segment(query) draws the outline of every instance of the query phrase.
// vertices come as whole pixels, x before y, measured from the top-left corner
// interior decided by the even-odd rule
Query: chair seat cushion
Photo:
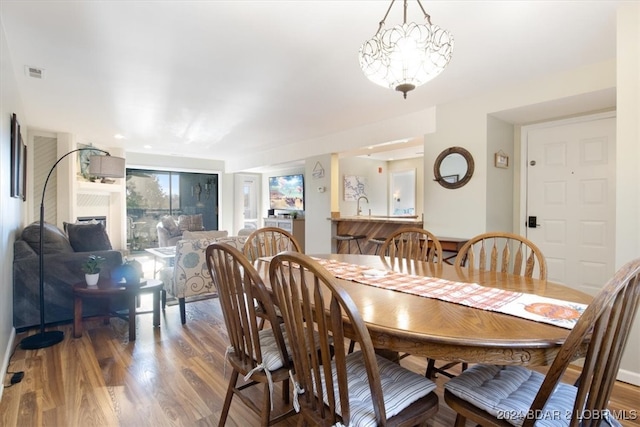
[[[380,356],[376,355],[377,362],[379,369],[384,402],[387,418],[395,416],[413,403],[431,392],[436,388],[436,384],[423,376],[409,370]],[[365,364],[361,352],[359,351],[347,355],[346,359],[351,417],[350,426],[376,426],[376,421]],[[337,388],[338,381],[335,369],[332,365],[333,377],[333,382],[336,386],[336,395],[339,395]],[[323,396],[326,405],[328,403],[327,395]],[[340,405],[337,401],[337,412],[340,413]]]
[[[281,357],[275,337],[271,329],[264,329],[259,332],[259,338],[263,361],[266,369],[273,371],[282,368],[284,363]],[[291,354],[284,328],[284,324],[280,324],[288,355],[291,359]]]
[[[274,371],[283,367],[284,364],[279,351],[275,337],[271,328],[264,328],[258,332],[263,362],[263,366],[270,371]],[[289,360],[292,360],[291,348],[287,337],[284,322],[278,325],[281,329],[287,353]],[[316,330],[314,333],[314,338],[316,342],[316,346],[319,347],[319,336]],[[233,346],[230,350],[233,351]]]
[[[504,419],[514,426],[521,426],[544,379],[544,374],[519,366],[474,365],[446,383],[444,388],[454,395],[466,401],[496,417]],[[576,397],[577,388],[570,384],[560,383],[547,402],[535,425],[554,427],[569,425],[574,402]]]

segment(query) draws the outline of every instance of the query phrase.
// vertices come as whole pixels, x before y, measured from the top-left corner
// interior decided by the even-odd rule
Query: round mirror
[[[434,172],[435,180],[442,186],[449,189],[459,188],[465,185],[472,177],[474,170],[474,164],[472,156],[466,149],[459,147],[450,147],[441,152],[434,163]]]

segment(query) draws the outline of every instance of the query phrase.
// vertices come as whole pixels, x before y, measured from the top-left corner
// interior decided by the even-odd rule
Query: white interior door
[[[249,228],[258,229],[258,204],[257,197],[258,193],[256,177],[250,176],[246,176],[243,180],[243,228]]]
[[[571,122],[549,126],[533,126],[523,129],[526,137],[527,167],[527,204],[526,209],[527,237],[540,247],[548,263],[548,280],[563,283],[593,295],[614,273],[615,225],[615,117],[604,117],[594,117],[589,121]]]

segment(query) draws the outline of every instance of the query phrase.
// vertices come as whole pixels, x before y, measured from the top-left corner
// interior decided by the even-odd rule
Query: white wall
[[[19,120],[24,119],[21,100],[16,89],[17,85],[16,78],[13,73],[9,49],[7,45],[3,26],[0,21],[0,83],[0,201],[2,207],[0,211],[0,293],[2,297],[0,301],[0,357],[2,373],[6,372],[16,331],[13,327],[13,247],[16,234],[22,230],[22,217],[25,211],[23,203],[21,199],[10,197],[10,118],[14,112]],[[23,136],[26,140],[26,129],[24,129]],[[4,389],[0,388],[0,399]]]
[[[514,231],[512,209],[516,204],[514,200],[514,126],[510,124],[491,116],[487,116],[487,180],[486,184],[487,190],[487,206],[486,231]],[[495,155],[500,151],[509,157],[508,168],[495,168]]]
[[[338,166],[338,162],[333,160],[336,156],[330,154],[326,154],[321,156],[316,156],[306,159],[305,166],[305,253],[312,254],[331,253],[331,225],[332,199],[336,195],[332,190],[332,180]],[[324,170],[324,176],[314,176],[313,172],[318,162]],[[318,191],[318,187],[322,187],[325,191]]]
[[[234,172],[245,171],[252,168],[300,160],[329,153],[338,153],[391,141],[409,138],[435,131],[435,106],[410,114],[352,128],[344,131],[305,141],[295,141],[288,147],[281,147],[265,152],[260,152],[255,154],[247,153],[240,159],[227,163],[226,168],[227,172]]]
[[[369,159],[358,157],[352,157],[348,158],[341,158],[339,162],[339,172],[340,176],[339,187],[339,198],[340,196],[339,208],[340,214],[344,217],[357,215],[357,201],[344,201],[344,176],[361,176],[366,180],[365,191],[366,196],[369,201],[368,203],[363,199],[360,203],[362,214],[366,215],[371,208],[371,215],[387,215],[388,201],[388,177],[387,162],[378,160]]]
[[[493,227],[506,228],[511,219],[507,218],[512,210],[500,215],[506,223],[501,225],[495,221],[496,211],[488,209],[489,197],[487,188],[489,168],[493,168],[493,137],[497,130],[498,140],[502,140],[503,126],[496,126],[497,122],[489,117],[492,113],[536,104],[616,87],[615,60],[573,70],[485,94],[477,97],[439,106],[437,113],[436,132],[425,135],[424,154],[424,170],[430,169],[441,151],[452,146],[460,146],[468,150],[474,158],[475,168],[474,174],[469,183],[459,189],[449,190],[430,180],[425,180],[425,198],[424,205],[425,227],[437,235],[456,237],[469,237],[487,231],[488,217],[490,211],[492,216],[490,223]],[[520,160],[514,153],[513,164],[517,164]]]
[[[640,2],[626,2],[620,6],[617,18],[617,56],[618,64],[616,73],[617,83],[617,120],[616,137],[617,143],[616,168],[617,172],[616,183],[616,266],[620,267],[629,260],[640,256],[640,172],[638,166],[640,162],[640,93]],[[621,364],[619,379],[640,385],[640,315],[636,317]]]

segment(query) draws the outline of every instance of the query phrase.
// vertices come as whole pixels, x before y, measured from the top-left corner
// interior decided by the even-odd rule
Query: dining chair
[[[384,425],[391,426],[420,425],[438,412],[438,398],[434,392],[435,385],[432,381],[375,354],[371,339],[363,320],[350,296],[327,270],[306,255],[293,252],[284,252],[271,259],[269,271],[270,283],[283,316],[285,328],[289,341],[297,344],[291,348],[295,370],[292,374],[294,389],[294,405],[300,416],[299,424],[323,425],[368,426]],[[347,336],[359,343],[359,350],[349,354],[346,349]],[[315,339],[313,330],[318,333]]]
[[[491,232],[478,235],[470,239],[459,251],[453,265],[459,268],[466,265],[469,271],[476,269],[494,272],[498,271],[526,277],[533,277],[537,270],[537,277],[542,280],[546,280],[547,276],[546,261],[541,251],[533,242],[517,234],[501,232]],[[434,359],[428,359],[426,377],[433,378],[439,373],[450,378],[456,376],[449,370],[461,362],[450,362],[438,367]],[[463,362],[461,366],[462,371],[467,370],[468,364]]]
[[[252,262],[259,258],[273,256],[280,252],[290,250],[298,252],[302,252],[301,247],[299,243],[292,234],[283,229],[276,227],[263,227],[252,232],[247,238],[243,251],[245,256]]]
[[[250,233],[244,246],[243,253],[251,262],[255,262],[258,258],[265,257],[271,257],[280,252],[290,250],[298,252],[302,252],[301,247],[299,243],[292,234],[281,228],[277,227],[263,227]],[[259,325],[262,330],[267,319],[259,312],[260,321]],[[280,320],[279,312],[276,306],[276,312]]]
[[[463,426],[466,418],[485,426],[531,426],[535,425],[600,426],[617,426],[621,424],[609,412],[607,407],[623,353],[640,300],[640,258],[629,262],[618,270],[587,307],[567,337],[545,375],[521,366],[475,365],[445,384],[445,401],[457,413],[456,426]],[[566,369],[578,354],[585,354],[581,374],[574,385],[560,381]],[[536,424],[536,420],[547,420],[547,424]],[[584,350],[585,342],[589,346]]]
[[[466,266],[470,271],[475,269],[495,272],[498,271],[526,277],[536,277],[543,280],[547,279],[547,270],[546,261],[540,249],[532,242],[526,238],[516,234],[504,232],[489,232],[472,237],[459,251],[454,263],[456,267]]]
[[[289,379],[290,357],[281,326],[277,319],[271,297],[258,273],[251,263],[238,249],[223,243],[214,243],[206,248],[207,266],[218,292],[229,341],[226,358],[233,369],[229,382],[218,426],[224,426],[229,413],[230,406],[234,395],[238,396],[246,406],[261,416],[261,425],[266,426],[274,424],[296,413],[292,409],[272,418],[271,413],[273,402],[272,392],[274,383],[283,382],[282,397],[285,403],[289,403]],[[246,388],[262,384],[263,388],[261,408],[254,402],[255,396],[243,392]],[[263,313],[275,327],[260,329],[256,312],[258,308],[257,301]],[[245,383],[237,386],[238,378],[242,374]]]
[[[388,268],[404,270],[410,268],[409,260],[442,264],[443,260],[443,252],[441,244],[437,237],[425,229],[412,227],[398,230],[389,235],[382,244],[378,253],[383,262]],[[406,353],[402,355],[398,355],[398,360],[411,355]],[[349,347],[353,351],[353,342]],[[430,359],[428,359],[428,367]]]
[[[396,231],[388,236],[380,248],[379,255],[384,261],[387,256],[391,265],[401,264],[401,260],[413,260],[439,263],[443,263],[443,253],[441,244],[437,237],[427,230],[420,228],[405,228]]]

